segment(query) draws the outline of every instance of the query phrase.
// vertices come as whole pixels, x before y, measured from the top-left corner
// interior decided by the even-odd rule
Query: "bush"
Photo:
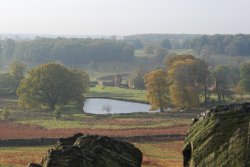
[[[5,110],[0,111],[0,114],[3,120],[5,120],[9,119],[10,113],[8,109],[3,109]]]
[[[53,113],[54,116],[56,120],[57,118],[57,120],[61,118],[62,114],[62,112],[61,107],[57,106],[56,107],[56,108]]]

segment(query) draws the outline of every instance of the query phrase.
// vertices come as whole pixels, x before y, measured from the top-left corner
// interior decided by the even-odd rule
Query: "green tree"
[[[130,80],[133,84],[135,89],[144,89],[145,87],[144,78],[145,72],[146,74],[144,67],[142,66],[138,67],[140,68],[135,69],[130,77]]]
[[[17,87],[19,86],[20,82],[24,77],[25,69],[26,69],[26,65],[20,62],[17,61],[11,64],[9,69],[10,83],[10,88],[11,92],[16,92]]]
[[[239,81],[239,83],[234,87],[234,91],[235,93],[240,95],[240,99],[244,98],[243,97],[244,92],[243,89],[243,85],[240,85],[244,83]]]
[[[229,67],[229,74],[227,78],[228,78],[229,83],[231,87],[236,87],[240,80],[240,68],[238,67]]]
[[[11,60],[11,58],[12,58],[15,51],[16,43],[16,41],[11,39],[5,39],[7,40],[3,41],[2,46],[3,50],[2,48],[2,53],[4,60]]]
[[[96,62],[95,61],[91,61],[87,66],[87,69],[90,71],[96,71],[98,68],[98,66]]]
[[[153,55],[155,47],[153,47],[155,46],[151,44],[147,44],[144,49],[144,53],[149,57],[152,55]]]
[[[248,63],[245,63],[241,66],[240,71],[240,78],[241,78],[240,82],[240,86],[244,92],[249,93],[250,93],[250,62],[246,62]]]
[[[168,49],[172,49],[172,45],[170,41],[168,39],[164,39],[161,44],[161,47],[164,48]]]
[[[169,104],[168,88],[166,76],[166,72],[160,69],[159,70],[155,70],[150,72],[145,75],[145,82],[147,90],[147,98],[149,101],[151,105],[151,109],[156,109],[160,108],[161,113]]]
[[[56,106],[55,110],[54,110],[53,114],[56,120],[59,120],[61,118],[62,114],[62,110],[61,106]]]
[[[221,102],[221,100],[225,101],[225,96],[226,96],[228,92],[227,93],[228,89],[228,78],[230,71],[228,67],[226,66],[218,65],[220,66],[216,66],[214,70],[214,76],[216,92],[217,92],[218,101]]]
[[[88,75],[84,72],[76,70],[71,70],[64,66],[59,64],[53,63],[49,63],[47,64],[43,64],[35,68],[31,69],[28,73],[27,77],[22,80],[17,90],[17,94],[19,98],[19,103],[22,107],[47,106],[54,110],[55,105],[66,104],[71,101],[77,102],[77,104],[83,104],[83,93],[87,92],[88,86]]]
[[[141,39],[135,39],[131,41],[128,42],[131,42],[135,49],[141,49],[143,46],[140,40]]]
[[[2,66],[3,60],[2,51],[3,49],[0,43],[0,66]]]
[[[162,62],[163,58],[165,58],[168,54],[168,50],[163,48],[159,48],[155,49],[155,55],[154,53],[155,58],[161,60]]]
[[[3,120],[5,120],[9,119],[10,113],[8,109],[3,109],[5,110],[0,110],[0,116],[1,116]]]

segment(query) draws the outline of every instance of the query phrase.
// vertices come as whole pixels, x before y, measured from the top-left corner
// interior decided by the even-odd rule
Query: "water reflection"
[[[99,98],[89,98],[85,101],[84,106],[84,112],[88,113],[97,114],[107,114],[124,113],[143,112],[148,112],[150,108],[150,105],[146,104],[136,103],[132,102],[128,102],[116,100],[107,99]]]

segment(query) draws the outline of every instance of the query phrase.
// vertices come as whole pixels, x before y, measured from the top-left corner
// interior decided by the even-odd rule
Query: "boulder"
[[[140,150],[135,147],[131,144],[126,142],[113,139],[108,137],[88,135],[78,134],[71,137],[63,139],[63,138],[58,141],[54,148],[49,150],[41,162],[41,167],[140,167],[142,160],[142,154]]]
[[[30,167],[43,167],[41,165],[33,163],[31,163],[27,166]]]
[[[186,138],[183,152],[184,162],[184,167],[202,167],[206,166],[235,167],[250,167],[250,103],[243,103],[239,104],[221,105],[209,110],[202,113],[196,118],[193,119],[193,123],[190,128],[188,134]]]

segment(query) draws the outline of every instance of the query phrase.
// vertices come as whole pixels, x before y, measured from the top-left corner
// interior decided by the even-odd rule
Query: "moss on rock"
[[[244,103],[242,104],[238,104],[224,105],[218,106],[201,114],[199,117],[195,118],[186,138],[183,152],[184,160],[184,167],[200,167],[209,166],[213,167],[217,166],[224,167],[250,167],[250,103]]]
[[[53,149],[49,150],[46,156],[42,159],[41,163],[41,167],[140,167],[142,160],[142,155],[141,151],[132,145],[126,142],[116,140],[108,137],[77,134],[72,137],[64,139],[60,139]]]

